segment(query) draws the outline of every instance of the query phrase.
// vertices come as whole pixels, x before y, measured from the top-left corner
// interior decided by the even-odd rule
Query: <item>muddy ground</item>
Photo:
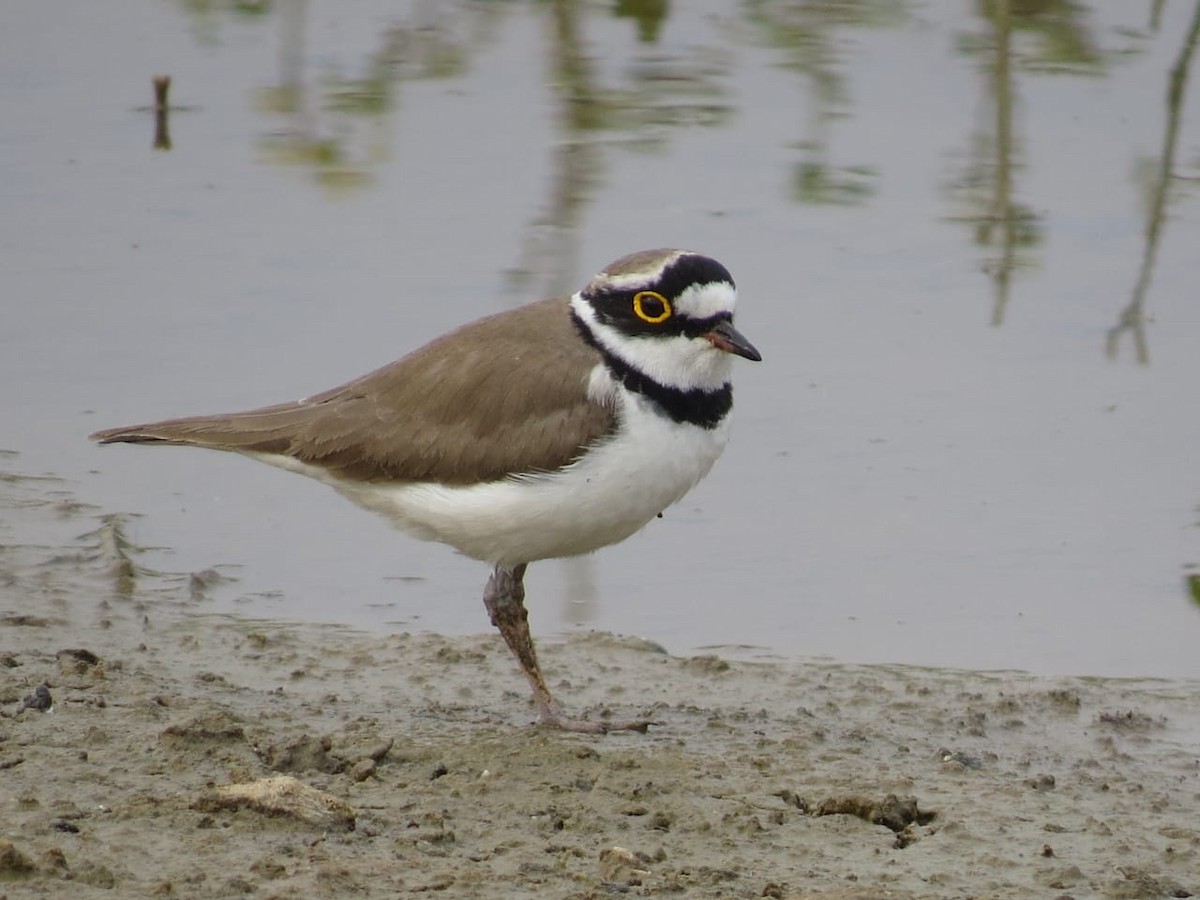
[[[895,667],[729,661],[716,656],[674,657],[641,640],[598,633],[540,646],[550,686],[573,711],[656,720],[649,734],[572,735],[535,728],[520,674],[497,636],[368,635],[331,627],[204,615],[204,577],[177,579],[140,571],[115,520],[83,505],[57,482],[8,476],[0,480],[0,897],[387,897],[429,892],[448,897],[596,898],[614,896],[898,898],[1185,897],[1200,893],[1200,684],[1156,681],[1112,681]]]

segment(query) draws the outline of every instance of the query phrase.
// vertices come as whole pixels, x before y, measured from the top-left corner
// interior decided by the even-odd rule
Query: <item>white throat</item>
[[[708,391],[719,390],[731,381],[732,361],[729,354],[714,347],[710,341],[702,337],[674,336],[631,336],[599,321],[593,308],[579,292],[571,297],[571,306],[602,348],[652,380],[664,386],[685,390],[698,389]]]

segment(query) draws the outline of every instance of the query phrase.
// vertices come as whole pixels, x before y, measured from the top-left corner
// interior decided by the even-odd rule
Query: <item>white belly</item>
[[[678,501],[707,474],[723,450],[727,439],[727,422],[712,430],[675,422],[655,412],[642,398],[623,392],[622,426],[617,435],[592,448],[585,456],[567,468],[550,474],[529,475],[475,486],[446,486],[429,483],[403,484],[354,483],[329,477],[326,472],[288,458],[262,456],[262,460],[321,479],[360,505],[380,513],[414,536],[445,543],[473,558],[510,567],[519,563],[587,553],[629,537],[664,509]]]

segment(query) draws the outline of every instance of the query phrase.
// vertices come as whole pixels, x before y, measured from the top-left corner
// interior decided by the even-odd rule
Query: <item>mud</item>
[[[1023,674],[672,656],[645,640],[598,633],[540,645],[550,686],[570,708],[592,717],[653,718],[651,733],[584,736],[535,728],[520,674],[497,636],[368,635],[340,628],[205,615],[195,587],[206,578],[145,573],[121,538],[120,521],[81,503],[59,484],[9,475],[0,489],[0,897],[392,897],[414,892],[459,897],[595,898],[617,896],[896,898],[1185,897],[1200,892],[1200,684],[1042,677]]]

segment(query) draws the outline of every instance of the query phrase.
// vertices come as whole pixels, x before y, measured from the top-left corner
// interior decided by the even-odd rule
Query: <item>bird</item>
[[[528,622],[523,579],[530,562],[581,555],[626,540],[705,478],[727,444],[732,403],[732,357],[761,362],[759,350],[733,326],[737,289],[726,266],[700,252],[657,248],[631,253],[609,264],[572,295],[530,303],[470,322],[353,381],[300,400],[227,414],[186,417],[96,431],[89,438],[100,443],[183,445],[232,452],[319,480],[417,538],[439,542],[493,567],[482,594],[486,611],[528,680],[540,724],[573,732],[646,731],[650,721],[569,718],[553,697],[541,672]]]

